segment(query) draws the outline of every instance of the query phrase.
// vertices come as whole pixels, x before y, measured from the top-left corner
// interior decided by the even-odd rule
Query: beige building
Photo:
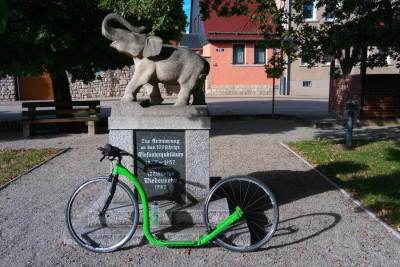
[[[307,64],[300,59],[293,62],[289,65],[285,74],[287,81],[287,87],[290,95],[325,96],[329,95],[330,65],[330,58],[328,55],[324,62],[310,68],[308,68]],[[326,17],[323,17],[324,9],[317,9],[314,3],[306,6],[306,8],[310,10],[310,16],[304,19],[307,23],[318,24],[322,23],[327,20],[334,20],[330,16]],[[388,66],[379,68],[369,69],[367,70],[367,74],[399,74],[399,69],[395,67],[397,62],[394,62],[392,59],[388,58]],[[360,74],[360,69],[359,67],[355,67],[350,74]],[[283,2],[280,0],[276,0],[278,7]],[[290,4],[290,0],[285,2],[286,4]],[[335,64],[339,66],[339,63]]]

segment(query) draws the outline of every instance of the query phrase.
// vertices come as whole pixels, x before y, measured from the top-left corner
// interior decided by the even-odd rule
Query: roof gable
[[[181,47],[182,46],[188,47],[188,49],[201,49],[202,47],[202,45],[200,43],[198,34],[183,34],[180,43]]]

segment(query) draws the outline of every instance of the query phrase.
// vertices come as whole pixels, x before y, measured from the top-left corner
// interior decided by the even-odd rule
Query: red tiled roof
[[[206,39],[209,40],[220,39],[224,40],[241,39],[239,40],[248,39],[262,39],[263,37],[262,31],[259,28],[261,24],[257,21],[252,21],[250,16],[242,16],[222,17],[218,17],[216,13],[212,11],[210,18],[203,22]],[[255,10],[256,6],[254,3],[250,8],[250,10]]]

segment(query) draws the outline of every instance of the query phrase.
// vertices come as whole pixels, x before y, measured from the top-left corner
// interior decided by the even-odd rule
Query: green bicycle
[[[191,247],[200,246],[214,240],[220,245],[230,250],[242,252],[247,252],[256,250],[265,244],[273,235],[277,227],[279,215],[277,201],[269,188],[258,180],[247,176],[239,176],[223,179],[214,185],[205,200],[204,209],[204,221],[207,233],[196,240],[172,241],[155,239],[150,230],[150,215],[146,194],[142,186],[135,176],[124,167],[121,162],[123,156],[135,156],[116,147],[106,144],[104,148],[98,148],[103,154],[101,161],[107,156],[110,161],[117,160],[113,173],[108,177],[99,177],[88,180],[79,186],[73,193],[69,200],[66,211],[66,220],[69,231],[75,241],[84,248],[94,252],[108,252],[116,250],[124,245],[134,235],[139,219],[139,206],[134,193],[125,183],[119,180],[119,175],[125,176],[133,183],[139,194],[142,202],[143,222],[143,230],[146,237],[151,243],[157,246],[176,247]],[[219,220],[221,216],[214,213],[215,206],[225,207],[227,216],[223,219]]]

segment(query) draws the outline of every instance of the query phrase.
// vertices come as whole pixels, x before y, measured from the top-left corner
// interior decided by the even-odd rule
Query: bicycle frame
[[[243,213],[240,208],[241,207],[236,207],[236,211],[234,212],[220,223],[216,227],[212,232],[201,237],[199,232],[198,236],[198,240],[182,240],[178,241],[158,240],[151,234],[150,229],[150,215],[148,205],[147,197],[145,192],[142,186],[136,177],[128,170],[124,167],[118,162],[117,162],[114,170],[113,175],[122,175],[128,178],[134,185],[137,189],[141,198],[142,202],[143,214],[143,230],[146,237],[151,243],[157,246],[196,246],[200,246],[205,244],[211,240],[220,233],[236,221],[242,217]]]

